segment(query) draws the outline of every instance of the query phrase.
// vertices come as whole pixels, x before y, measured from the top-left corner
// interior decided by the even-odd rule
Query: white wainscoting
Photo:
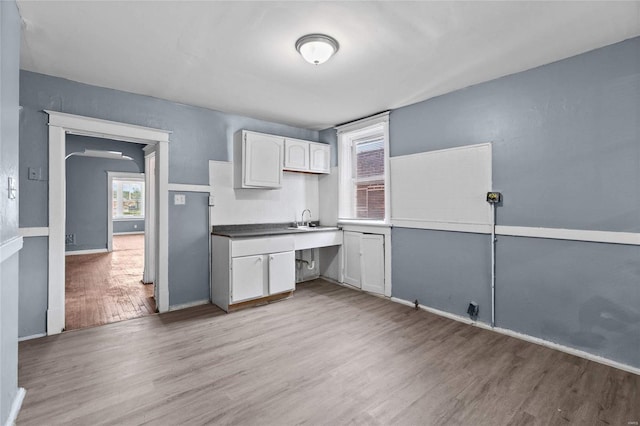
[[[0,263],[1,263],[8,259],[12,256],[17,253],[22,249],[23,245],[23,236],[19,236],[11,239],[1,244],[0,245]]]
[[[19,234],[23,237],[41,237],[48,236],[49,234],[49,228],[47,227],[26,227],[24,228],[19,228]]]

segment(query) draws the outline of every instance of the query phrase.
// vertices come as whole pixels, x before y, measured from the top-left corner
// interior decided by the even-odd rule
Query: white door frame
[[[168,146],[170,131],[163,130],[110,121],[47,110],[45,111],[49,116],[49,233],[48,256],[48,290],[47,335],[57,334],[63,331],[65,326],[65,247],[66,185],[65,157],[66,153],[66,134],[71,134],[112,139],[127,142],[155,145],[157,149],[156,165],[157,171],[156,227],[157,231],[156,262],[156,280],[155,284],[158,288],[158,297],[156,302],[159,312],[169,311],[168,279]]]
[[[156,209],[150,206],[156,206],[157,193],[156,189],[157,174],[157,170],[155,166],[156,158],[155,146],[148,145],[143,149],[145,153],[145,226],[144,241],[145,247],[151,248],[156,246],[156,235],[154,225],[156,216],[155,213]],[[143,284],[151,283],[155,282],[156,259],[155,254],[152,250],[145,250],[145,257],[143,277]],[[158,288],[154,285],[154,295],[157,299]]]
[[[125,172],[107,171],[107,186],[108,202],[107,225],[107,248],[108,252],[113,252],[113,194],[113,180],[120,178],[147,182],[145,173]],[[147,207],[146,198],[146,184],[144,190],[145,196],[145,200],[143,205],[145,214],[145,226],[146,224],[146,218],[148,211],[151,206]],[[147,258],[146,252],[150,246],[145,246],[145,262]],[[145,264],[145,270],[146,268],[146,262]]]

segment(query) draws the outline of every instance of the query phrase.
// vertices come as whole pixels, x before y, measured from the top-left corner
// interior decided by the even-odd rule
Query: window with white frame
[[[144,182],[143,178],[138,179],[128,178],[114,178],[112,182],[112,219],[140,219],[144,218]]]
[[[340,173],[339,186],[339,219],[344,220],[374,221],[388,223],[389,219],[388,150],[388,112],[338,127],[339,169]]]

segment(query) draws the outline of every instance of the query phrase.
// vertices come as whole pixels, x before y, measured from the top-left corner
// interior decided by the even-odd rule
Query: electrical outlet
[[[174,205],[185,205],[186,203],[186,198],[185,194],[175,194],[174,197]]]
[[[479,313],[479,307],[478,303],[471,301],[468,307],[467,312],[469,315],[473,320],[477,319],[477,317]]]
[[[65,237],[65,245],[74,245],[75,243],[75,234],[66,234]]]
[[[497,204],[501,202],[502,202],[502,194],[499,192],[488,192],[486,197],[486,201],[491,204]]]
[[[37,181],[41,180],[42,169],[40,168],[29,167],[28,170],[28,179]]]

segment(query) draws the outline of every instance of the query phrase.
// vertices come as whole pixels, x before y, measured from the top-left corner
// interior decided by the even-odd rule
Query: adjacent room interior
[[[377,425],[456,424],[639,424],[640,412],[640,1],[476,2],[39,2],[9,0],[0,2],[0,183],[0,424],[368,424]]]
[[[65,270],[65,331],[101,325],[156,313],[153,282],[144,282],[145,258],[145,212],[154,205],[145,206],[145,157],[142,145],[84,136],[69,135],[66,139],[66,152],[65,169],[66,177]]]

